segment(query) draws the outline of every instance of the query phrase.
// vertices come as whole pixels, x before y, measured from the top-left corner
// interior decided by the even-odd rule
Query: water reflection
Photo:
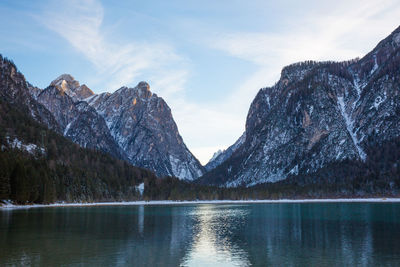
[[[140,234],[143,234],[144,224],[144,206],[139,206],[138,209],[138,230]]]
[[[247,258],[247,253],[237,244],[234,241],[236,230],[241,227],[249,210],[240,209],[236,206],[232,208],[228,206],[206,205],[202,205],[197,208],[193,214],[196,218],[195,236],[192,244],[187,254],[183,260],[182,266],[248,266],[250,263]]]
[[[290,266],[351,266],[400,265],[400,204],[374,204],[338,203],[314,204],[278,204],[155,206],[56,208],[4,211],[0,212],[0,265],[31,265],[54,266],[62,265],[127,266],[263,266],[269,265]]]

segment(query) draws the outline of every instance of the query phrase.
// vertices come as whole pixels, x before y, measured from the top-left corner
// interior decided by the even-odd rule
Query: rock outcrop
[[[187,180],[192,180],[202,175],[204,171],[203,167],[187,148],[180,135],[177,127],[173,119],[170,109],[163,99],[150,91],[149,85],[145,82],[141,82],[134,88],[123,87],[111,94],[105,93],[91,97],[87,99],[88,103],[95,108],[100,115],[104,117],[111,134],[128,157],[129,161],[136,166],[147,168],[155,171],[157,175],[162,176],[168,175],[177,177]]]

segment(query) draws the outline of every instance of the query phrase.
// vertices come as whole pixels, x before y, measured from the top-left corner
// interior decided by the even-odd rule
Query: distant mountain
[[[213,156],[210,160],[204,167],[205,167],[207,171],[209,171],[215,168],[220,165],[226,160],[243,144],[245,140],[245,133],[243,133],[241,137],[232,145],[226,149],[222,151],[222,150],[215,152]]]
[[[159,176],[173,176],[186,180],[192,180],[202,175],[205,169],[186,147],[172,117],[170,109],[163,99],[152,93],[147,83],[141,82],[134,88],[123,87],[112,94],[108,93],[96,95],[86,85],[82,85],[70,75],[63,74],[51,82],[50,86],[43,90],[30,85],[29,89],[32,96],[40,103],[49,110],[56,120],[62,133],[74,142],[84,147],[100,150],[120,159],[125,159],[134,165],[152,170]]]
[[[145,82],[141,82],[134,88],[123,87],[111,94],[107,93],[93,96],[85,100],[105,119],[111,134],[128,157],[128,160],[134,165],[154,170],[158,176],[173,176],[187,180],[191,180],[195,179],[203,174],[204,169],[200,163],[187,148],[182,139],[179,133],[176,125],[172,117],[171,110],[162,98],[151,92],[149,85]]]
[[[233,187],[241,185],[249,186],[262,183],[283,181],[289,177],[295,182],[296,178],[315,174],[331,165],[340,168],[340,162],[350,161],[364,163],[375,157],[370,151],[376,152],[377,145],[394,140],[400,135],[400,27],[379,43],[375,49],[361,59],[356,59],[344,62],[315,62],[311,61],[298,63],[285,67],[282,71],[280,79],[274,86],[261,89],[251,104],[246,121],[245,138],[228,159],[220,161],[218,166],[212,169],[197,181],[201,183]],[[392,162],[393,166],[388,168],[397,168],[396,162]],[[324,179],[324,177],[312,176],[316,179]]]

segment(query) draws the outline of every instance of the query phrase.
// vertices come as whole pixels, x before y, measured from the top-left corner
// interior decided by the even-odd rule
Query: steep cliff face
[[[151,92],[148,84],[144,82],[140,82],[136,87],[132,88],[123,87],[112,94],[106,93],[93,96],[87,99],[88,103],[95,108],[100,115],[103,116],[112,135],[119,145],[127,155],[130,162],[134,165],[150,169],[154,171],[161,176],[169,175],[178,177],[182,179],[192,180],[202,175],[204,169],[199,162],[186,147],[179,133],[176,125],[172,117],[171,110],[162,98]]]
[[[40,93],[37,97],[38,102],[45,106],[53,115],[56,120],[63,131],[63,132],[68,124],[78,115],[78,111],[76,108],[72,98],[68,96],[65,92],[54,86],[49,86]]]
[[[134,165],[150,169],[156,172],[160,176],[174,176],[187,180],[192,180],[202,175],[204,169],[196,158],[192,155],[183,142],[168,106],[163,99],[152,93],[147,83],[141,82],[134,88],[123,87],[112,94],[108,93],[96,95],[86,86],[82,85],[70,75],[64,74],[52,81],[49,87],[43,90],[29,85],[30,94],[51,112],[57,122],[62,133],[74,142],[82,146],[101,150],[119,158],[126,159]]]
[[[16,66],[10,61],[0,55],[0,96],[6,101],[12,104],[19,106],[19,108],[28,110],[32,117],[37,121],[45,125],[50,129],[60,132],[61,130],[58,124],[52,115],[44,106],[40,104],[33,98],[29,92],[29,90],[32,86],[26,81],[24,76],[19,72],[17,70]]]
[[[96,112],[94,108],[90,106],[84,101],[80,101],[75,104],[75,107],[78,112],[77,116],[67,126],[64,131],[64,135],[71,140],[83,147],[91,148],[100,150],[120,159],[127,159],[125,152],[120,148],[111,135],[107,126],[103,118]]]
[[[330,163],[351,159],[365,161],[368,156],[366,152],[369,146],[399,136],[400,130],[400,71],[400,27],[384,40],[370,53],[363,58],[344,62],[306,62],[294,64],[284,68],[280,79],[273,87],[261,89],[252,103],[246,121],[246,138],[242,145],[225,162],[198,180],[203,183],[231,186],[244,185],[248,186],[268,182],[275,182],[285,179],[290,175],[294,175],[312,173]]]
[[[108,153],[115,157],[122,159],[126,159],[125,154],[119,147],[110,134],[104,119],[90,106],[85,102],[77,100],[87,95],[85,94],[80,94],[81,91],[76,88],[83,87],[69,75],[63,75],[52,82],[50,86],[40,92],[37,96],[37,100],[51,112],[56,120],[64,136],[83,147],[95,149]],[[68,83],[65,79],[64,78],[68,79]],[[90,93],[92,91],[88,89]]]

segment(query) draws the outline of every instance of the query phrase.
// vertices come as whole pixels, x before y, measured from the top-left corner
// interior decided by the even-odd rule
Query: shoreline
[[[187,201],[171,201],[167,200],[141,201],[119,202],[104,202],[82,203],[64,203],[42,204],[20,205],[16,205],[9,203],[0,206],[0,210],[26,209],[35,208],[62,207],[81,207],[104,206],[123,206],[166,205],[182,205],[205,204],[268,204],[313,203],[400,203],[400,198],[346,198],[340,199],[290,199],[268,200],[209,200]]]

